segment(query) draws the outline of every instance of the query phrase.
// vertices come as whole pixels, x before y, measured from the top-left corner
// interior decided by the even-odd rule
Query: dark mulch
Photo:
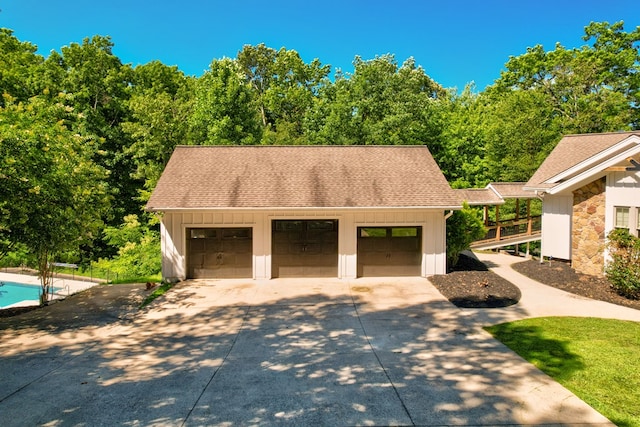
[[[632,300],[624,297],[616,293],[611,287],[610,283],[604,278],[577,273],[572,269],[568,263],[554,260],[541,263],[537,260],[530,260],[518,263],[512,266],[513,269],[526,276],[541,283],[578,295],[636,309],[640,310],[640,300]]]
[[[446,275],[437,275],[430,278],[435,287],[451,302],[455,305],[462,308],[491,308],[506,307],[517,303],[521,297],[520,290],[510,282],[487,269],[485,265],[476,259],[462,254],[456,266]]]
[[[0,309],[0,318],[3,318],[15,316],[24,313],[40,308],[39,306],[29,306],[27,307],[17,307]]]

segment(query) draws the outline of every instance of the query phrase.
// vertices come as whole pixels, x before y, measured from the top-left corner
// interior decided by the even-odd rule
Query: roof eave
[[[226,211],[230,210],[239,211],[289,211],[293,210],[300,211],[310,211],[361,210],[451,210],[458,210],[462,209],[462,204],[450,204],[452,205],[424,206],[376,206],[354,207],[339,206],[333,207],[302,207],[298,206],[280,207],[147,207],[145,211],[152,212],[167,212],[190,211]]]
[[[585,160],[560,173],[546,179],[543,183],[555,184],[563,180],[567,181],[585,171],[590,170],[608,158],[614,156],[619,151],[629,144],[633,149],[634,145],[640,145],[640,137],[636,135],[631,135],[612,146]]]
[[[639,153],[640,151],[640,138],[638,138],[637,144],[623,152],[619,153],[603,162],[596,165],[574,176],[569,179],[546,190],[547,193],[552,194],[557,194],[571,190],[606,175],[606,169],[615,165]]]

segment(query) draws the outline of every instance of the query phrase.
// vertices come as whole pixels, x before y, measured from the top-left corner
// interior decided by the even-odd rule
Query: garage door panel
[[[189,229],[187,247],[188,278],[253,278],[253,253],[252,228],[202,228],[200,229]]]
[[[336,277],[338,261],[338,220],[274,220],[272,224],[272,277]]]
[[[357,251],[358,265],[358,276],[420,276],[422,260],[421,227],[363,227],[358,229],[358,247]]]

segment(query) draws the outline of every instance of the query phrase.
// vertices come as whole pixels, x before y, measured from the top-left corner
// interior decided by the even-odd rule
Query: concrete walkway
[[[566,292],[559,289],[541,284],[517,272],[511,268],[512,264],[523,261],[525,259],[501,253],[475,253],[476,257],[489,267],[492,271],[518,286],[522,294],[521,301],[516,305],[499,310],[499,317],[505,322],[530,317],[559,316],[594,317],[635,321],[640,323],[640,311],[601,301],[591,299]],[[473,314],[475,322],[483,323],[483,310],[476,310]],[[490,321],[494,322],[498,318],[492,314]]]
[[[98,286],[45,309],[0,321],[0,425],[106,425],[342,425],[611,425],[603,416],[483,331],[482,326],[519,318],[549,314],[594,315],[592,301],[567,297],[576,307],[568,309],[546,286],[522,281],[522,302],[508,309],[460,310],[448,302],[425,278],[341,280],[281,279],[262,282],[231,280],[185,282],[147,308],[138,312],[133,303],[145,296],[141,285]],[[505,258],[488,258],[499,274],[511,274]],[[608,305],[601,312],[613,317],[616,310],[631,318],[627,309]]]

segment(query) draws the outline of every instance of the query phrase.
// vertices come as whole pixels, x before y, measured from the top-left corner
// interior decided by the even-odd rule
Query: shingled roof
[[[248,208],[321,208],[358,207],[412,207],[459,208],[462,202],[451,188],[427,148],[423,146],[180,146],[175,149],[147,205],[148,210]]]
[[[556,176],[576,166],[594,156],[612,147],[633,135],[640,135],[640,131],[625,132],[569,135],[565,136],[557,145],[526,184],[526,188],[547,188],[555,186],[555,182],[545,182]]]

